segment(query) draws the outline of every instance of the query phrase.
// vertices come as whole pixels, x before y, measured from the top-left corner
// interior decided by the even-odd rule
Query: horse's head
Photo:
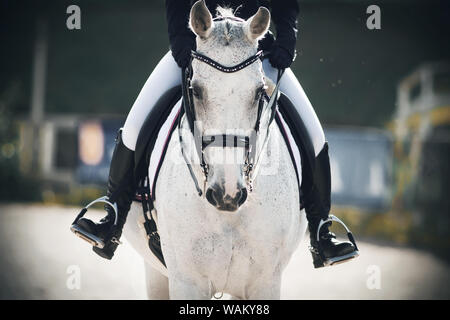
[[[193,73],[191,82],[193,101],[197,126],[202,136],[214,136],[218,138],[237,136],[249,137],[253,135],[258,116],[258,104],[265,88],[262,64],[259,59],[236,72],[224,72],[198,59],[193,59],[192,64]],[[213,19],[203,0],[196,2],[191,10],[189,23],[192,30],[197,36],[196,40],[198,53],[213,60],[223,66],[234,66],[254,56],[257,52],[258,40],[264,36],[270,24],[270,13],[266,8],[260,7],[256,14],[247,20],[236,19],[231,12],[223,9],[218,9],[223,19]],[[247,188],[245,178],[245,168],[246,148],[234,146],[232,138],[224,147],[205,147],[204,152],[205,159],[208,164],[208,178],[206,196],[209,202],[220,210],[235,211],[244,203],[247,197]]]

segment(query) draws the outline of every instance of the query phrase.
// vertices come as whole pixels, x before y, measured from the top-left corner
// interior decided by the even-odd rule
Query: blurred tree
[[[40,200],[40,196],[39,184],[34,181],[33,178],[22,176],[19,170],[19,165],[18,156],[20,145],[19,145],[17,128],[12,111],[12,107],[20,100],[21,87],[20,82],[13,82],[6,90],[0,93],[0,201],[33,201]]]
[[[46,113],[127,113],[152,70],[169,48],[163,1],[133,0],[95,1],[84,0],[36,1],[12,1],[0,0],[2,15],[0,32],[3,58],[0,63],[0,89],[17,75],[28,95],[36,15],[46,15],[49,25],[49,55]],[[366,25],[368,1],[333,1],[299,0],[300,8],[297,49],[298,55],[292,67],[303,86],[322,122],[332,124],[382,126],[390,119],[395,106],[395,88],[398,81],[424,61],[450,59],[450,43],[448,39],[450,28],[450,5],[440,1],[403,1],[381,0],[376,3],[381,9],[382,22],[380,30],[369,30]],[[67,14],[65,9],[72,4],[78,5],[81,10],[81,29],[69,30],[66,25]],[[21,103],[14,107],[14,113],[27,113],[29,105]]]

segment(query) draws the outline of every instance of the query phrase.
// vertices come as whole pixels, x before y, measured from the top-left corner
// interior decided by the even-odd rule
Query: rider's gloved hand
[[[265,52],[269,52],[275,41],[275,37],[273,33],[269,30],[268,30],[264,37],[260,40],[259,41],[258,46],[258,50],[261,50]]]
[[[180,35],[173,38],[171,42],[171,48],[172,54],[176,62],[180,68],[184,68],[188,66],[191,56],[191,50],[195,50],[196,43],[194,37],[190,35]]]
[[[290,67],[294,59],[295,53],[291,53],[286,49],[275,41],[272,45],[270,50],[269,61],[271,65],[275,68],[280,69],[285,69]]]

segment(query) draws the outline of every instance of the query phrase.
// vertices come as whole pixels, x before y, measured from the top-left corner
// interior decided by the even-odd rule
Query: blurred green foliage
[[[0,201],[39,201],[41,198],[39,183],[32,177],[22,175],[19,169],[19,151],[20,147],[18,139],[18,134],[16,124],[13,117],[10,106],[11,101],[14,101],[15,97],[21,91],[17,85],[0,94]]]
[[[95,1],[84,0],[70,1],[23,1],[7,1],[0,20],[3,58],[0,62],[0,89],[13,79],[18,79],[26,90],[30,85],[30,77],[35,31],[35,21],[38,16],[43,17],[48,21],[49,41],[46,113],[127,113],[151,71],[169,48],[164,1],[133,0]],[[292,66],[323,123],[332,124],[383,126],[391,117],[395,107],[397,82],[424,61],[441,60],[450,57],[450,43],[447,38],[450,27],[450,6],[443,6],[441,1],[378,1],[382,14],[382,30],[368,30],[366,25],[368,1],[321,1],[299,0],[300,12],[298,27],[297,57]],[[68,30],[65,24],[67,16],[66,9],[69,4],[77,4],[81,9],[81,30]],[[29,111],[28,98],[16,102],[14,113],[25,114]],[[29,97],[29,90],[23,94]]]
[[[433,223],[423,223],[422,219],[413,211],[395,209],[391,209],[387,211],[373,212],[366,212],[360,208],[344,207],[333,207],[331,212],[347,223],[346,224],[352,232],[356,239],[373,241],[398,245],[401,246],[411,246],[423,249],[438,256],[443,259],[450,262],[450,239],[448,235],[448,226],[442,226],[441,220],[434,220]],[[345,235],[339,227],[333,227],[332,231],[345,238]],[[436,228],[440,223],[442,227],[447,229],[443,231]],[[437,218],[436,213],[431,216]]]

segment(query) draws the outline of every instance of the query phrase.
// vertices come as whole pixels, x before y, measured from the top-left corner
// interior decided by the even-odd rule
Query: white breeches
[[[147,80],[133,105],[128,115],[123,128],[122,137],[124,143],[127,148],[134,150],[140,130],[149,112],[163,93],[176,86],[181,84],[181,70],[176,63],[169,51],[161,60],[155,68]],[[324,146],[325,140],[324,132],[316,114],[309,100],[300,84],[290,68],[285,71],[280,84],[280,91],[284,92],[292,102],[299,113],[312,140],[316,157]],[[263,62],[263,68],[266,76],[276,83],[277,69],[273,68],[266,58]]]

